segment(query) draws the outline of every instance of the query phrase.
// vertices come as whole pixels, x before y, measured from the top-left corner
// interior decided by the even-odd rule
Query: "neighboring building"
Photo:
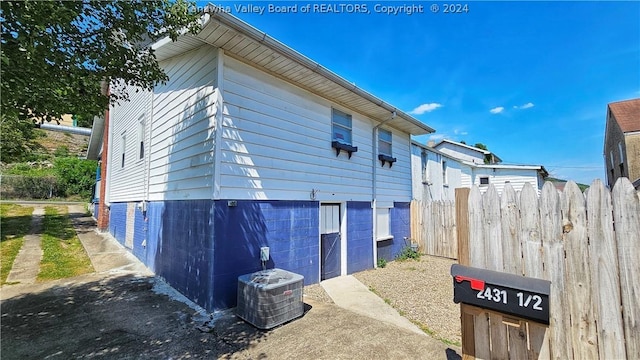
[[[102,193],[98,215],[99,224],[169,284],[209,311],[235,307],[238,276],[262,269],[261,247],[270,247],[267,268],[277,267],[304,275],[305,285],[375,267],[378,257],[390,260],[405,246],[404,238],[410,236],[411,166],[410,135],[434,132],[429,126],[366,92],[226,12],[205,15],[204,28],[196,35],[183,34],[177,41],[163,40],[154,45],[155,55],[171,80],[151,91],[130,91],[131,101],[112,107],[105,118],[107,146],[103,154]]]
[[[440,200],[455,200],[455,188],[477,185],[483,193],[487,190],[490,184],[494,185],[497,191],[501,194],[506,184],[510,183],[515,191],[521,191],[525,183],[529,183],[536,189],[541,190],[548,173],[543,166],[531,165],[506,165],[498,163],[501,159],[491,152],[448,140],[444,140],[437,145],[431,146],[425,145],[412,141],[412,169],[414,181],[413,190],[413,198],[417,200],[429,201]],[[493,163],[485,164],[486,159]]]
[[[471,187],[470,177],[463,173],[463,168],[467,168],[467,165],[463,165],[461,160],[437,150],[432,147],[421,144],[412,140],[412,149],[411,153],[412,157],[413,199],[426,201],[445,200],[455,200],[455,189],[461,187]]]
[[[461,143],[445,139],[434,145],[434,148],[445,154],[451,155],[460,160],[473,163],[474,164],[496,164],[501,162],[502,160],[490,151],[481,149]]]
[[[633,184],[636,189],[640,189],[640,99],[633,99],[608,104],[604,146],[604,158],[608,185],[611,189],[619,177],[627,177]]]

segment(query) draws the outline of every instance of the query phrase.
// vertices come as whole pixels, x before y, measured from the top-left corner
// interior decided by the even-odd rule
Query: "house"
[[[502,160],[490,151],[467,145],[463,143],[445,139],[443,139],[432,147],[437,150],[445,154],[448,154],[454,156],[460,160],[470,162],[474,164],[496,164],[502,162]]]
[[[540,191],[548,174],[544,166],[534,165],[510,165],[502,164],[500,158],[489,151],[477,148],[449,140],[442,140],[439,144],[432,143],[427,146],[416,141],[412,141],[412,170],[414,182],[413,189],[413,199],[425,201],[447,200],[451,201],[455,200],[455,188],[477,185],[483,194],[492,183],[500,194],[509,182],[516,192],[521,190],[527,182]]]
[[[203,15],[204,26],[197,35],[184,34],[175,42],[165,39],[153,45],[159,63],[171,80],[151,91],[130,88],[131,101],[110,108],[104,120],[105,131],[98,222],[152,270],[180,292],[209,311],[235,307],[238,276],[260,270],[264,266],[281,268],[304,276],[305,285],[375,267],[378,258],[392,259],[406,245],[404,238],[410,235],[411,168],[410,135],[434,132],[429,126],[356,86],[228,13],[216,11]],[[269,259],[263,263],[260,256],[262,247],[269,247]]]
[[[627,177],[633,184],[636,189],[640,191],[640,98],[617,102],[608,103],[604,145],[604,157],[608,187],[612,188],[616,181],[620,177]]]

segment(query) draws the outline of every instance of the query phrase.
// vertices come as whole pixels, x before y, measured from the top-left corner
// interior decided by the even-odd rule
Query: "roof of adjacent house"
[[[608,106],[611,113],[614,117],[619,126],[624,133],[640,131],[640,98],[634,99],[610,103]]]
[[[430,146],[422,144],[412,139],[411,144],[420,148],[451,159],[467,166],[477,168],[503,169],[518,170],[535,170],[542,175],[543,178],[545,178],[549,175],[547,171],[544,166],[540,165],[509,164],[478,164],[460,159],[450,154],[444,153]],[[482,151],[487,151],[481,149],[473,148]],[[460,144],[450,141],[449,142],[456,144]]]
[[[152,47],[158,60],[166,59],[186,52],[206,44],[222,49],[224,54],[255,67],[340,105],[409,134],[420,135],[435,132],[432,128],[401,110],[369,93],[317,63],[232,15],[210,4],[206,8],[202,18],[203,26],[197,36],[186,33],[173,42],[167,38],[158,41]]]
[[[492,155],[494,159],[495,157],[496,162],[501,162],[502,160],[495,154],[490,151],[482,149],[472,146],[458,142],[453,141],[448,139],[443,139],[434,146],[436,148],[445,143],[453,144],[454,145],[481,153],[484,155]]]

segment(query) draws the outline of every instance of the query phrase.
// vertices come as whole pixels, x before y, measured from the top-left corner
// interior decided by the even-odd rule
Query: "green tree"
[[[49,120],[59,119],[62,114],[69,113],[92,119],[94,115],[101,114],[108,104],[127,100],[126,84],[148,89],[169,79],[158,64],[150,44],[167,36],[175,40],[184,29],[195,33],[199,28],[197,8],[188,0],[122,1],[85,0],[79,1],[0,1],[1,16],[0,69],[1,113],[8,118]],[[104,94],[101,90],[101,81],[110,81],[110,94]]]
[[[27,121],[21,121],[16,117],[9,117],[4,115],[0,115],[0,161],[4,163],[12,163],[32,160],[33,156],[33,150],[40,146],[34,141],[38,137],[32,123]]]
[[[491,154],[485,154],[484,158],[484,162],[485,164],[489,164],[491,163],[493,159],[493,155]],[[477,143],[473,146],[476,147],[476,148],[488,151],[488,150],[487,146],[482,143]]]

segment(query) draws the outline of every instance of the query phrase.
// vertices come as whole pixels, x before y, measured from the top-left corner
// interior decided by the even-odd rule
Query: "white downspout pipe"
[[[376,235],[377,227],[377,161],[378,145],[378,131],[381,126],[388,122],[392,120],[396,117],[396,111],[394,110],[391,115],[391,117],[381,122],[377,125],[373,127],[372,132],[372,209],[373,217],[372,221],[373,227],[373,237],[372,241],[373,245],[373,264],[374,268],[377,268],[377,233]]]

